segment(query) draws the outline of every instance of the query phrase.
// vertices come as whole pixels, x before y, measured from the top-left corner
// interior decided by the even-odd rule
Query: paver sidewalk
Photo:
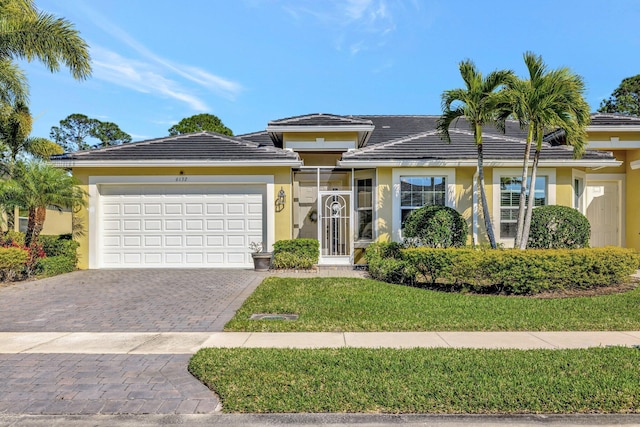
[[[580,331],[576,332],[376,332],[262,333],[240,332],[190,333],[68,333],[61,332],[21,333],[0,332],[0,353],[10,354],[23,353],[51,354],[60,353],[87,354],[191,354],[204,347],[315,348],[363,347],[376,348],[380,347],[399,348],[424,347],[474,348],[551,349],[585,348],[603,346],[640,346],[640,331],[601,332],[597,331]]]

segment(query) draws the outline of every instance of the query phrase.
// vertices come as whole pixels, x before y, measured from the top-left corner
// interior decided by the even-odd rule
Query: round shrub
[[[564,206],[559,206],[549,205],[535,208],[532,213],[530,232],[528,243],[528,248],[547,249],[554,249],[567,248],[572,249],[589,247],[590,225],[588,219],[576,209]]]
[[[406,220],[403,233],[405,238],[419,246],[425,246],[435,248],[462,247],[466,245],[467,241],[468,226],[465,220],[456,210],[445,206],[435,205],[437,206],[427,206],[414,210]]]

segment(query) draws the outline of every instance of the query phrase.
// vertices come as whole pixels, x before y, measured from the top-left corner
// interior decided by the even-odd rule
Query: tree
[[[68,152],[80,150],[88,150],[91,146],[85,140],[91,136],[92,129],[96,126],[97,120],[90,118],[83,114],[72,114],[59,122],[61,126],[54,126],[51,128],[50,137]]]
[[[178,123],[170,128],[169,129],[169,134],[173,136],[181,134],[206,131],[210,132],[214,132],[226,135],[232,136],[233,134],[232,130],[225,126],[217,116],[210,114],[199,114],[183,119]]]
[[[40,161],[31,161],[26,163],[18,175],[0,184],[0,198],[3,202],[10,201],[15,205],[28,210],[28,224],[25,239],[26,247],[35,243],[42,230],[46,216],[47,207],[56,209],[60,211],[65,208],[70,208],[74,209],[86,205],[85,197],[86,193],[80,189],[76,180],[65,171]]]
[[[106,147],[116,145],[120,145],[124,143],[129,143],[132,139],[130,135],[123,131],[113,122],[105,122],[97,121],[90,133],[91,136],[100,140],[100,144],[97,144],[96,147]]]
[[[566,144],[573,147],[575,157],[580,157],[584,151],[587,139],[586,128],[590,121],[590,107],[584,98],[585,86],[582,78],[565,67],[549,71],[540,56],[527,51],[523,57],[529,73],[529,80],[514,79],[506,93],[510,99],[510,109],[503,111],[504,116],[511,113],[528,129],[524,156],[515,247],[526,250],[535,198],[535,189],[527,191],[528,169],[530,152],[533,141],[537,143],[531,172],[531,182],[534,187],[545,133],[554,130],[562,130]]]
[[[70,22],[64,19],[37,10],[33,0],[0,0],[0,91],[0,101],[25,101],[28,93],[25,76],[22,71],[15,63],[15,59],[39,60],[52,72],[58,72],[62,64],[70,70],[73,77],[80,80],[87,78],[91,73],[90,59],[88,46]]]
[[[502,111],[505,100],[500,90],[513,78],[513,71],[495,71],[489,74],[484,78],[476,68],[473,62],[468,59],[459,63],[459,69],[466,87],[445,91],[442,95],[443,114],[437,123],[437,129],[443,140],[450,142],[449,128],[454,121],[462,117],[466,118],[472,128],[477,149],[477,168],[479,184],[478,188],[487,235],[492,248],[497,248],[487,201],[485,189],[483,158],[482,125],[490,123],[498,123],[496,119],[498,112]]]
[[[103,122],[97,119],[90,118],[83,114],[70,114],[67,118],[60,121],[60,125],[51,127],[50,137],[68,152],[81,150],[85,150],[96,147],[104,147],[131,142],[132,139],[130,135],[120,129],[115,123],[109,122]],[[99,140],[99,143],[92,144],[88,138],[95,138]]]
[[[629,115],[640,116],[640,74],[623,79],[621,83],[607,100],[602,101],[598,110],[599,112],[608,113],[615,113]]]
[[[63,151],[59,145],[45,138],[29,136],[32,129],[32,124],[33,120],[28,107],[23,102],[19,102],[12,106],[10,110],[5,110],[0,116],[0,137],[2,160],[6,172],[11,175],[11,168],[18,160],[20,156],[27,155],[41,159],[46,159],[55,154],[61,154]]]

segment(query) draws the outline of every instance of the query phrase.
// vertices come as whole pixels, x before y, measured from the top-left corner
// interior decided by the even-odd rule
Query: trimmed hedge
[[[42,245],[46,258],[39,259],[37,270],[39,275],[44,276],[51,276],[71,272],[75,270],[78,261],[77,250],[79,243],[71,239],[71,235],[40,235],[37,242]]]
[[[366,253],[370,273],[373,278],[393,283],[406,284],[450,290],[470,290],[482,293],[499,293],[527,295],[556,290],[587,289],[617,285],[625,282],[636,270],[640,264],[640,254],[634,250],[615,247],[562,250],[482,250],[450,248],[446,249],[420,248],[399,249],[396,243],[378,243],[368,247]]]
[[[533,210],[532,215],[529,239],[527,245],[530,248],[544,249],[563,248],[568,248],[572,249],[589,247],[590,228],[590,224],[587,218],[581,213],[575,209],[569,207],[557,205],[540,206]]]
[[[304,239],[281,240],[274,243],[273,248],[273,259],[272,263],[274,268],[282,268],[286,269],[293,268],[302,268],[307,269],[318,263],[319,257],[319,241],[315,239]]]
[[[17,273],[21,272],[29,259],[29,251],[25,249],[17,247],[0,247],[0,276],[3,281],[9,281],[13,280]]]
[[[403,234],[409,241],[416,246],[424,246],[434,248],[461,247],[465,246],[467,242],[468,227],[464,218],[454,209],[450,207],[437,205],[431,205],[422,207],[413,211],[406,220],[404,225]]]

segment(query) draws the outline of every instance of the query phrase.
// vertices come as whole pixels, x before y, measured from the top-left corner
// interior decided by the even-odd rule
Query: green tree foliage
[[[566,206],[556,206],[550,205],[536,208],[533,212],[531,222],[531,228],[528,243],[528,248],[549,249],[560,249],[565,248],[572,249],[589,247],[590,228],[590,224],[587,218],[577,210]]]
[[[91,132],[91,136],[100,140],[98,147],[104,147],[116,145],[120,145],[124,143],[129,143],[132,139],[130,135],[123,131],[113,122],[104,122],[98,121]]]
[[[454,89],[445,91],[442,95],[443,114],[437,124],[437,128],[443,140],[450,142],[449,128],[453,122],[462,117],[466,118],[471,125],[477,147],[478,159],[477,167],[479,184],[478,188],[487,235],[492,248],[497,248],[485,190],[483,159],[482,125],[490,123],[497,123],[497,117],[502,108],[504,99],[500,90],[513,78],[513,73],[509,71],[495,71],[484,77],[476,68],[474,63],[468,59],[459,63],[459,69],[465,84],[465,88]]]
[[[598,111],[605,113],[613,113],[629,115],[640,116],[640,74],[623,79],[621,83],[614,91],[608,99],[602,101]]]
[[[0,116],[0,150],[5,171],[11,175],[11,170],[20,157],[27,155],[41,159],[45,159],[54,154],[59,154],[63,152],[62,148],[57,144],[45,138],[29,136],[32,128],[32,124],[33,120],[28,107],[23,102],[18,102],[9,109],[4,109]]]
[[[466,222],[462,216],[454,209],[446,206],[435,205],[433,206],[427,206],[414,210],[407,219],[404,226],[403,235],[418,246],[423,246],[435,248],[462,247],[465,246],[467,241],[468,227]]]
[[[573,147],[575,157],[580,157],[584,151],[587,139],[586,128],[590,121],[590,108],[584,97],[585,85],[582,77],[573,73],[570,69],[563,67],[553,70],[548,70],[541,57],[530,52],[526,52],[523,57],[529,73],[529,79],[513,79],[507,92],[510,99],[510,106],[503,112],[504,116],[513,114],[528,131],[527,142],[524,155],[522,179],[515,247],[525,249],[528,241],[532,214],[535,201],[535,191],[530,191],[525,203],[530,150],[534,140],[536,145],[531,175],[531,182],[535,183],[540,154],[543,146],[543,136],[550,131],[560,129],[564,132],[566,144]]]
[[[233,135],[232,130],[225,126],[217,116],[210,114],[200,114],[185,118],[175,125],[168,129],[169,134],[173,136],[176,135],[195,132],[203,132],[201,131],[213,132],[231,136]]]
[[[0,198],[3,202],[8,200],[12,202],[14,206],[20,206],[28,211],[28,223],[25,241],[26,247],[35,243],[42,230],[46,217],[47,207],[56,209],[60,211],[65,208],[70,208],[74,209],[86,205],[85,192],[77,185],[77,181],[65,171],[54,167],[44,162],[38,161],[31,161],[24,164],[21,171],[12,178],[0,184]]]
[[[28,93],[25,75],[14,61],[21,59],[29,61],[36,59],[43,63],[52,72],[57,72],[63,66],[67,67],[74,78],[81,80],[87,78],[91,73],[90,59],[88,46],[71,23],[64,19],[38,10],[32,0],[0,0],[0,101],[9,102],[26,100]]]
[[[76,113],[70,115],[59,122],[59,126],[54,126],[51,128],[50,137],[68,152],[80,150],[86,150],[91,148],[112,146],[130,142],[132,139],[130,135],[120,129],[115,123],[109,122],[103,122],[97,119],[91,118],[83,114]],[[92,144],[90,138],[98,139],[98,143]]]

